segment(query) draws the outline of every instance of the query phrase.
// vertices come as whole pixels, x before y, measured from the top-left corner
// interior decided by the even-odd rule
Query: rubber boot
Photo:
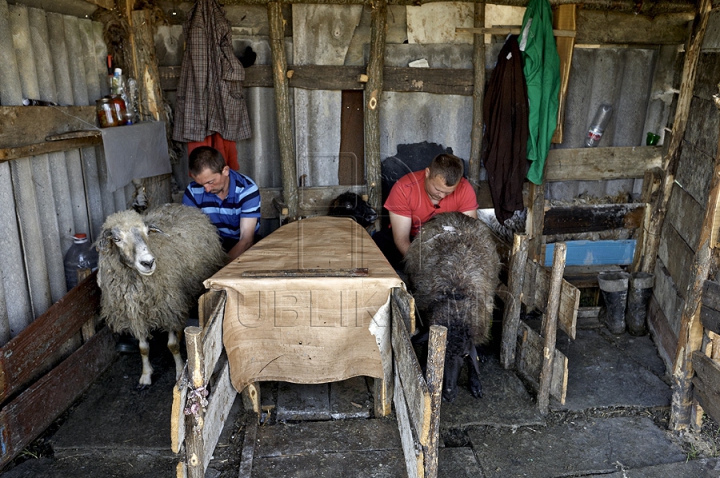
[[[626,327],[625,318],[625,312],[627,301],[629,279],[631,275],[626,272],[605,272],[598,275],[598,281],[605,303],[605,314],[604,318],[605,324],[609,331],[614,334],[620,334],[624,333]]]
[[[646,321],[649,300],[652,294],[652,289],[654,285],[654,274],[642,272],[637,272],[632,274],[628,291],[627,308],[625,316],[628,331],[631,335],[640,336],[647,334]]]

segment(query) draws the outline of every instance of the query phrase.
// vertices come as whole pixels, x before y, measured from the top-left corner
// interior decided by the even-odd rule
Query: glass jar
[[[100,127],[104,128],[118,126],[119,123],[115,115],[114,108],[109,97],[104,97],[96,100],[96,110]]]
[[[124,125],[126,121],[126,108],[125,101],[118,95],[111,95],[110,97],[114,115],[118,125]]]

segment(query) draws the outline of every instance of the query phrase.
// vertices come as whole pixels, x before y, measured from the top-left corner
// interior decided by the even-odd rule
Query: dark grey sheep
[[[485,223],[458,212],[439,214],[422,226],[418,235],[412,242],[405,259],[406,271],[414,288],[414,295],[418,308],[427,313],[429,325],[442,325],[448,328],[443,387],[443,399],[453,401],[457,395],[457,381],[465,358],[469,359],[470,390],[477,399],[482,396],[476,347],[487,342],[491,327],[495,291],[499,281],[500,263],[493,234]]]
[[[176,378],[180,376],[184,365],[179,354],[178,334],[185,327],[189,311],[204,288],[203,281],[220,269],[227,261],[227,256],[223,251],[215,228],[200,210],[178,204],[166,204],[141,215],[131,209],[110,215],[105,221],[97,245],[99,256],[97,281],[101,291],[101,316],[115,333],[128,332],[139,340],[143,368],[138,387],[151,385],[152,368],[149,362],[149,340],[152,329],[168,331],[168,347],[173,354],[176,364]]]

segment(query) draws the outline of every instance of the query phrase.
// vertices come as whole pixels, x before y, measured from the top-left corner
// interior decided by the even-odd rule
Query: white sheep
[[[97,281],[101,291],[101,316],[112,330],[117,333],[128,332],[139,340],[143,368],[138,387],[143,388],[150,385],[153,370],[149,361],[149,342],[151,330],[168,331],[168,346],[174,357],[176,365],[176,378],[180,377],[183,367],[177,333],[181,333],[186,324],[190,309],[203,289],[203,281],[220,269],[227,260],[214,226],[200,210],[178,204],[166,204],[141,215],[132,210],[115,213],[106,219],[97,245],[99,256]]]

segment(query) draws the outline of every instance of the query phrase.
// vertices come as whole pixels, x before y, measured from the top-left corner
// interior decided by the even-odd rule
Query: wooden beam
[[[702,304],[715,310],[720,312],[720,284],[714,281],[710,280],[706,280],[703,285],[702,300]]]
[[[392,323],[392,346],[396,373],[401,384],[401,391],[404,395],[407,405],[411,426],[420,445],[426,446],[428,441],[431,413],[431,399],[428,387],[412,346],[409,333],[403,320],[395,320],[402,315],[394,300],[391,304],[393,318]]]
[[[96,110],[94,106],[0,106],[0,149],[16,148],[44,143],[49,136],[80,130],[96,129]]]
[[[429,334],[427,368],[426,376],[430,400],[431,417],[425,456],[425,478],[437,478],[438,472],[438,449],[440,430],[440,410],[442,398],[443,379],[447,337],[447,328],[443,326],[431,325]]]
[[[473,71],[466,69],[391,67],[385,66],[383,70],[383,90],[399,92],[420,92],[469,96],[473,94]],[[315,90],[364,90],[367,82],[361,82],[359,76],[366,74],[366,68],[361,66],[309,65],[290,65],[294,75],[288,79],[288,87]],[[244,87],[273,87],[273,71],[271,65],[254,65],[247,69]],[[176,90],[179,81],[180,67],[160,67],[163,90]]]
[[[525,276],[525,266],[528,254],[528,240],[525,234],[515,234],[513,244],[508,275],[508,288],[506,296],[502,331],[500,360],[503,367],[507,370],[515,364],[517,337],[521,308],[523,300],[523,284]]]
[[[639,228],[642,224],[646,205],[642,203],[631,203],[627,204],[594,205],[586,206],[566,206],[549,208],[545,212],[543,234],[548,235],[563,234],[583,232],[594,232],[615,229],[628,229],[633,230]]]
[[[694,394],[706,412],[716,421],[720,418],[720,365],[700,351],[697,351],[692,354],[692,359],[693,367],[696,371],[697,375],[693,380],[695,392]]]
[[[646,242],[644,246],[645,254],[641,267],[641,271],[653,273],[659,247],[660,234],[664,221],[672,189],[685,131],[689,115],[697,71],[697,67],[712,5],[710,0],[701,0],[698,7],[698,14],[690,40],[685,53],[680,92],[677,103],[673,125],[668,147],[662,163],[663,175],[663,181],[656,201],[653,206],[648,232],[645,236]]]
[[[598,180],[643,178],[648,169],[661,166],[662,159],[660,147],[612,147],[604,148],[554,149],[549,151],[545,167],[545,182],[580,180]]]
[[[458,27],[455,29],[456,33],[470,33],[482,35],[486,34],[497,35],[508,35],[510,34],[519,35],[521,31],[521,26],[509,26],[507,27],[480,27],[470,28]],[[573,30],[564,30],[554,29],[553,32],[554,36],[559,37],[569,37],[574,38],[577,33]],[[485,2],[478,1],[477,4]]]
[[[280,148],[281,170],[284,203],[288,206],[288,213],[290,217],[297,217],[298,212],[297,181],[297,173],[292,123],[290,115],[290,104],[287,74],[287,65],[284,41],[285,20],[282,13],[282,4],[278,2],[268,2],[267,7],[270,30],[270,44],[272,53],[274,90],[279,144]]]
[[[692,400],[691,390],[693,374],[692,353],[700,348],[702,339],[702,326],[699,319],[703,287],[704,283],[708,276],[712,260],[711,228],[715,214],[715,208],[720,197],[720,158],[716,158],[713,170],[705,213],[701,229],[699,243],[696,250],[691,270],[691,280],[688,286],[681,318],[680,332],[678,338],[678,345],[672,371],[673,391],[670,426],[673,430],[686,429],[690,424],[690,415]],[[709,14],[710,1],[703,0],[702,5],[703,17]]]
[[[575,42],[576,24],[576,14],[577,6],[576,4],[558,6],[553,13],[553,24],[554,28],[563,30],[554,30],[556,44],[560,59],[560,75],[561,83],[559,97],[559,107],[556,128],[551,141],[553,143],[562,144],[565,118],[565,107]],[[572,35],[558,35],[558,31],[564,31],[572,33]]]
[[[642,227],[639,228],[636,235],[636,246],[633,261],[629,269],[631,273],[639,270],[642,261],[645,254],[644,248],[645,244],[645,235],[650,223],[651,212],[651,208],[650,204],[655,193],[659,188],[661,179],[661,170],[658,168],[653,168],[645,172],[643,180],[643,184],[641,196],[641,202],[646,204],[644,211],[642,222]]]
[[[112,10],[116,7],[115,2],[114,0],[84,0],[87,2],[98,6],[107,10]]]
[[[537,400],[540,413],[544,415],[548,414],[551,384],[553,377],[558,314],[560,304],[561,290],[566,254],[566,245],[562,243],[556,243],[551,274],[549,297],[546,311],[543,317],[542,329],[544,341],[543,346],[543,359],[540,377],[540,383]]]
[[[153,36],[153,11],[146,9],[141,10],[135,10],[131,12],[131,33],[133,49],[132,53],[134,70],[131,75],[137,81],[138,97],[137,109],[140,121],[165,121],[166,128],[170,128],[170,122],[164,106],[164,101],[161,87]]]
[[[0,467],[5,466],[38,436],[52,424],[54,420],[72,404],[112,362],[116,355],[114,338],[108,327],[104,327],[80,348],[3,408],[0,413]]]
[[[99,311],[100,291],[96,281],[96,272],[89,276],[34,321],[25,329],[0,349],[0,403],[4,402],[17,391],[25,387],[41,373],[54,365],[50,362],[64,344],[73,337],[88,320],[93,319]]]
[[[241,272],[241,277],[264,278],[304,277],[368,277],[369,273],[368,268],[352,268],[350,269],[298,269],[276,270],[249,270]]]
[[[523,321],[521,320],[519,324],[518,343],[518,352],[516,356],[516,370],[536,393],[539,389],[539,381],[543,360],[543,338]],[[555,349],[552,379],[550,394],[563,405],[565,401],[567,386],[567,357],[558,350]]]
[[[365,86],[365,151],[366,179],[370,206],[377,211],[381,210],[382,202],[381,160],[380,153],[380,102],[383,89],[385,49],[387,22],[387,0],[373,0],[371,15],[371,29],[370,52],[367,71],[368,80]]]
[[[188,478],[205,478],[205,463],[203,434],[205,411],[203,406],[197,406],[194,412],[186,416],[186,422],[185,443]],[[197,396],[205,390],[206,382],[204,375],[204,362],[202,346],[202,330],[198,327],[185,327],[185,334],[187,353],[187,362],[188,378],[193,389],[188,392],[188,400],[193,400],[199,405],[202,396]]]
[[[480,179],[481,164],[482,142],[484,127],[483,109],[485,82],[485,44],[484,35],[475,33],[473,47],[473,87],[472,91],[473,99],[473,121],[471,131],[471,147],[468,176],[472,185],[478,190],[478,186]],[[483,28],[485,24],[485,2],[482,1],[475,4],[474,19],[474,24],[475,28]]]
[[[684,44],[689,34],[688,26],[694,17],[694,12],[689,12],[672,15],[659,15],[655,16],[637,15],[627,12],[608,11],[580,9],[577,18],[577,34],[575,41],[579,44],[624,44],[647,45],[653,46],[669,44]]]
[[[690,0],[673,0],[658,2],[644,2],[640,4],[635,0],[612,0],[612,7],[615,11],[653,16],[661,14],[678,13],[691,13],[695,11],[695,4]],[[608,0],[548,0],[551,6],[571,4],[576,4],[582,7],[604,10],[608,8]],[[309,3],[316,4],[356,4],[367,5],[370,0],[298,0],[293,2],[301,4]],[[224,0],[223,5],[265,5],[269,0]],[[493,0],[493,4],[509,6],[526,7],[529,0]],[[417,6],[417,0],[390,0],[387,5]],[[438,2],[446,0],[424,0],[422,4]],[[476,2],[482,0],[470,0]]]
[[[527,218],[526,231],[528,235],[529,243],[528,256],[530,260],[537,262],[541,262],[543,257],[543,240],[542,233],[544,226],[545,187],[544,183],[539,185],[530,182],[529,197],[529,202]],[[547,173],[547,163],[546,165],[546,175]]]
[[[238,394],[233,387],[230,378],[229,365],[227,356],[224,356],[213,365],[219,366],[219,371],[217,379],[212,385],[204,420],[204,424],[202,429],[203,437],[203,444],[204,448],[203,453],[204,461],[203,468],[207,469],[214,452],[227,418]],[[222,343],[219,348],[222,350]]]
[[[102,144],[102,136],[92,136],[88,137],[44,142],[26,146],[0,149],[0,163],[7,161],[50,153],[64,151],[98,145]]]

